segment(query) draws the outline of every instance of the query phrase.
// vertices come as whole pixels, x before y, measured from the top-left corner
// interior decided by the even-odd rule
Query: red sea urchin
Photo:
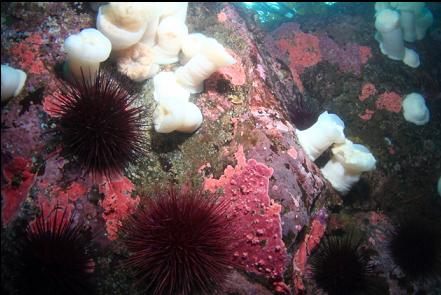
[[[32,224],[28,225],[21,239],[14,241],[15,253],[13,260],[13,276],[12,283],[18,294],[94,294],[95,289],[93,278],[95,264],[92,258],[90,243],[91,239],[86,234],[81,223],[76,223],[73,216],[67,219],[67,212],[57,212],[55,208],[50,218],[41,216]]]
[[[57,109],[55,113],[59,120],[56,130],[60,133],[63,146],[62,155],[66,157],[75,157],[82,167],[93,175],[102,175],[109,176],[120,173],[128,164],[137,160],[145,151],[145,125],[146,111],[144,107],[135,105],[137,97],[120,86],[117,81],[108,74],[100,71],[94,81],[90,81],[83,76],[82,80],[77,80],[67,83],[54,95]]]
[[[232,240],[231,235],[231,222],[226,216],[226,202],[218,202],[212,197],[206,195],[202,192],[188,189],[178,190],[171,188],[165,191],[159,191],[151,198],[146,197],[144,202],[128,222],[124,230],[126,236],[125,243],[131,255],[126,262],[124,266],[134,269],[138,285],[146,288],[149,294],[189,294],[212,293],[214,289],[221,286],[227,274],[232,263],[232,256],[230,248]]]
[[[361,240],[355,241],[351,233],[344,237],[334,236],[325,236],[316,252],[311,256],[310,263],[312,270],[313,276],[316,282],[317,286],[325,291],[330,295],[363,294],[384,294],[379,291],[380,286],[374,281],[372,276],[373,270],[368,257],[360,252],[360,248]]]
[[[390,241],[389,248],[392,257],[394,261],[407,276],[408,279],[413,280],[441,281],[441,226],[434,217],[432,221],[422,216],[417,216],[416,213],[411,213],[402,218],[396,225]]]

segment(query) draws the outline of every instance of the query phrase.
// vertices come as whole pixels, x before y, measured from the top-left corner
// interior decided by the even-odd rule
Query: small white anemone
[[[111,42],[113,50],[120,50],[125,49],[135,44],[140,41],[144,34],[146,29],[146,25],[150,14],[149,7],[146,3],[128,2],[112,2],[112,3],[105,5],[99,7],[97,18],[97,29],[103,33]]]
[[[112,47],[112,46],[108,38],[99,31],[93,28],[82,29],[80,33],[69,36],[65,41],[64,48],[67,54],[69,68],[72,74],[78,79],[82,79],[82,71],[85,76],[90,74],[93,78],[99,70],[100,63],[104,61],[109,57]]]
[[[3,102],[12,97],[19,95],[23,88],[27,77],[27,75],[24,71],[17,69],[11,67],[6,65],[1,65],[1,101]]]
[[[182,49],[182,52],[180,58],[180,62],[182,65],[186,64],[189,60],[201,51],[203,43],[206,39],[207,37],[204,35],[200,33],[192,33],[187,36],[183,41],[181,51]]]
[[[401,60],[404,58],[405,50],[403,36],[402,31],[400,25],[400,14],[396,11],[389,9],[383,9],[377,14],[375,22],[375,27],[381,35],[381,38],[379,35],[376,39],[380,41],[380,48],[382,53],[386,55],[390,58],[394,60]]]
[[[429,121],[430,117],[430,113],[426,105],[425,100],[423,96],[417,93],[411,93],[405,97],[402,104],[403,108],[403,114],[406,121],[413,123],[417,125],[424,125]]]
[[[191,93],[199,93],[203,91],[203,81],[208,78],[221,67],[234,64],[236,61],[219,42],[212,38],[206,38],[203,42],[201,51],[193,57],[183,66],[176,70],[176,74],[177,82],[189,89]]]
[[[334,143],[345,143],[344,126],[344,122],[335,114],[330,114],[325,110],[318,118],[317,122],[309,128],[305,130],[296,130],[296,134],[303,149],[311,160],[313,161],[319,157],[324,151]]]
[[[405,48],[405,55],[403,59],[403,62],[407,65],[413,68],[415,68],[419,67],[420,63],[419,55],[412,49]]]
[[[333,155],[330,160],[321,170],[324,177],[331,183],[332,187],[343,195],[347,194],[353,185],[360,180],[361,173],[375,169],[376,160],[365,146],[357,144],[353,144],[350,140],[346,140],[344,144],[336,145],[332,150]]]
[[[154,90],[154,99],[159,103],[164,100],[173,99],[179,102],[188,102],[190,97],[190,92],[180,84],[176,82],[176,78],[173,72],[162,72],[158,74],[153,78]]]
[[[157,106],[153,114],[153,120],[155,131],[159,133],[170,133],[174,131],[189,133],[196,131],[202,123],[203,119],[200,109],[194,104],[190,102],[184,102],[171,99],[163,99]]]
[[[161,64],[169,64],[177,62],[179,59],[179,53],[184,39],[188,34],[188,29],[185,23],[181,22],[180,20],[173,16],[169,16],[161,20],[158,27],[156,37],[157,45],[153,47],[156,55],[156,63]]]

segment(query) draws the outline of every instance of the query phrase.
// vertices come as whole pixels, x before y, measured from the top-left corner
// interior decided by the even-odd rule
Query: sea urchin
[[[74,222],[74,216],[67,218],[66,210],[60,212],[54,209],[53,214],[48,219],[41,216],[32,224],[28,225],[22,239],[14,242],[16,250],[13,265],[14,272],[13,285],[19,294],[92,294],[94,291],[93,276],[95,265],[90,252],[90,240],[83,230],[82,224]]]
[[[138,285],[146,288],[149,294],[190,294],[209,293],[222,284],[228,272],[232,259],[230,247],[232,241],[230,222],[225,215],[226,203],[216,201],[213,197],[207,196],[202,192],[185,189],[179,191],[174,188],[163,191],[159,191],[151,198],[146,197],[144,202],[133,216],[124,229],[125,235],[125,243],[131,255],[124,265],[133,269],[138,280]]]
[[[318,286],[330,295],[359,294],[369,294],[369,290],[374,287],[370,282],[369,277],[372,272],[372,268],[366,255],[361,254],[359,251],[361,241],[354,241],[351,233],[344,237],[332,236],[325,236],[316,252],[311,256],[310,263],[314,278]]]
[[[441,229],[434,221],[430,222],[424,218],[412,215],[409,215],[397,224],[393,233],[389,247],[391,255],[395,262],[408,277],[409,279],[414,280],[424,279],[428,280],[435,279],[433,280],[441,279]]]
[[[144,120],[147,114],[144,107],[135,105],[136,96],[132,95],[107,73],[99,72],[93,82],[85,78],[66,83],[54,96],[57,110],[55,113],[59,120],[56,130],[60,133],[63,146],[62,155],[66,157],[75,157],[86,171],[94,174],[109,176],[120,173],[128,164],[135,161],[145,150]]]

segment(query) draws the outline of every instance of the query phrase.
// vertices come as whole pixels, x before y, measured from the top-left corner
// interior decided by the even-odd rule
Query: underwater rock
[[[264,287],[258,283],[252,282],[248,280],[245,276],[237,271],[232,271],[226,279],[225,286],[222,290],[215,293],[213,293],[217,295],[224,294],[228,294],[249,295],[270,295],[274,293]]]
[[[1,123],[2,121],[2,128],[1,145],[2,153],[9,154],[13,156],[21,156],[29,158],[36,154],[39,154],[44,146],[44,142],[42,139],[43,132],[40,121],[39,114],[41,111],[41,106],[37,105],[31,105],[26,113],[18,101],[12,101],[8,106],[10,110],[2,110]]]
[[[13,176],[4,177],[3,196],[3,210],[11,211],[11,221],[22,204],[53,206],[57,203],[71,212],[79,210],[78,218],[85,218],[95,232],[107,232],[107,237],[100,237],[118,250],[118,229],[125,219],[140,202],[135,190],[155,183],[166,184],[171,181],[181,184],[188,181],[200,184],[202,176],[206,178],[206,186],[224,192],[223,198],[231,198],[232,213],[241,216],[235,231],[237,257],[242,268],[231,274],[231,284],[225,287],[224,292],[243,294],[295,293],[303,290],[308,256],[327,228],[329,208],[340,200],[323,178],[317,165],[310,161],[298,143],[295,133],[296,123],[291,123],[289,119],[295,108],[302,108],[301,101],[311,106],[315,99],[308,95],[309,85],[327,89],[324,84],[347,79],[338,87],[332,84],[329,88],[342,96],[322,97],[322,107],[329,105],[341,111],[350,124],[352,137],[359,136],[365,142],[367,135],[360,132],[368,128],[381,136],[377,143],[366,143],[377,154],[381,152],[384,136],[390,137],[398,153],[394,159],[385,148],[381,158],[391,158],[387,165],[411,171],[409,164],[413,159],[402,159],[402,155],[409,150],[399,136],[397,125],[387,125],[386,115],[398,116],[401,106],[401,97],[387,92],[396,89],[407,91],[400,83],[395,72],[387,75],[371,56],[379,54],[360,39],[335,40],[321,30],[300,30],[300,24],[286,23],[278,33],[265,34],[257,29],[230,4],[191,3],[189,9],[189,28],[194,32],[201,32],[217,39],[237,62],[233,65],[221,68],[206,80],[204,93],[190,96],[190,101],[198,106],[206,119],[199,130],[190,135],[169,134],[151,137],[153,148],[149,147],[142,166],[129,167],[124,178],[110,182],[103,180],[95,186],[75,169],[75,161],[50,155],[52,146],[46,152],[43,124],[50,122],[39,103],[32,105],[21,116],[18,102],[11,102],[2,114],[2,120],[7,128],[2,128],[2,150],[9,159],[2,168],[5,175],[8,166],[20,156],[26,165],[19,169],[25,177],[14,193],[20,197],[11,202],[4,190],[13,190]],[[67,35],[75,32],[93,17],[81,15],[81,22],[74,17],[70,7],[65,27],[59,15],[53,16],[59,24],[27,34],[10,42],[13,48],[6,48],[3,58],[15,66],[22,65],[30,71],[28,83],[23,92],[32,93],[36,87],[44,84],[44,110],[51,115],[51,102],[48,94],[55,91],[53,65],[64,58],[60,43]],[[418,75],[426,93],[429,107],[439,100],[433,95],[437,90],[437,84],[429,87],[423,76]],[[142,92],[142,102],[153,103],[151,80],[132,90]],[[309,81],[301,80],[324,71],[336,79],[319,84],[320,76]],[[423,148],[437,145],[436,137],[424,137]],[[421,167],[430,162],[429,152],[415,162]],[[42,156],[34,166],[38,173],[31,169],[32,156],[40,152]],[[410,179],[381,171],[384,179]],[[398,283],[391,273],[388,280],[392,290]],[[419,87],[415,81],[408,78],[406,87]],[[112,264],[119,262],[109,255],[104,258]],[[318,112],[311,111],[311,117],[315,123]],[[170,71],[177,65],[169,65],[163,69]],[[382,194],[375,201],[383,205]],[[109,64],[110,69],[116,71],[116,65]],[[429,166],[423,173],[432,174]],[[381,175],[371,179],[379,182]],[[429,132],[430,124],[422,132]],[[389,134],[379,132],[388,129]],[[35,179],[35,185],[27,183]],[[304,59],[296,60],[300,54]],[[17,56],[7,57],[15,52]],[[378,122],[381,116],[384,122]]]

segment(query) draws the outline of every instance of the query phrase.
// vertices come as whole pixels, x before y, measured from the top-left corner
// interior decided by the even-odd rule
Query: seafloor
[[[390,294],[439,294],[440,285],[433,281],[415,282],[407,280],[392,261],[387,249],[394,221],[411,213],[429,216],[435,224],[441,222],[441,199],[435,188],[441,173],[441,23],[441,10],[438,4],[428,4],[436,20],[425,39],[411,45],[420,54],[421,66],[415,69],[382,56],[374,37],[374,3],[343,4],[326,15],[304,15],[268,33],[255,24],[253,17],[237,7],[223,3],[190,3],[186,22],[190,32],[200,32],[219,40],[238,61],[235,65],[223,68],[206,80],[204,93],[192,95],[191,100],[201,108],[204,118],[203,126],[193,134],[157,134],[151,129],[148,134],[148,152],[139,165],[129,167],[122,178],[92,182],[80,173],[72,160],[59,156],[60,149],[51,138],[50,131],[54,124],[48,112],[49,97],[57,88],[56,70],[66,57],[61,48],[66,37],[87,27],[95,27],[95,14],[86,3],[1,3],[1,62],[28,72],[28,79],[23,92],[1,107],[2,180],[2,257],[13,245],[15,228],[35,218],[37,208],[57,205],[77,212],[95,234],[96,244],[101,250],[95,261],[100,294],[139,294],[130,275],[117,266],[128,254],[117,233],[122,223],[133,212],[140,197],[152,191],[158,184],[163,187],[188,184],[238,194],[236,206],[247,204],[238,212],[236,251],[230,254],[240,257],[240,262],[218,294],[314,294],[317,290],[308,268],[308,258],[325,233],[356,228],[364,237],[363,247],[370,249],[376,272]],[[359,183],[344,197],[339,196],[321,175],[319,168],[326,158],[314,163],[309,160],[297,142],[294,125],[289,119],[290,106],[300,97],[315,109],[338,114],[345,123],[345,134],[350,140],[367,146],[377,160],[376,170],[363,174]],[[410,92],[420,92],[425,98],[431,115],[429,124],[418,126],[405,121],[401,111],[401,99]],[[138,94],[151,110],[154,106],[151,80],[136,84],[118,74],[116,78]],[[2,260],[2,290],[8,290],[8,266]],[[304,50],[304,59],[290,59],[290,52]],[[112,70],[116,66],[110,59],[104,66]],[[368,94],[361,92],[366,86],[371,90]]]

